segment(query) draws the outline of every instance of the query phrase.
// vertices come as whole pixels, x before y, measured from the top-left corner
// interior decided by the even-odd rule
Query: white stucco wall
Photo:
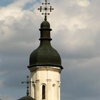
[[[53,67],[53,66],[51,67],[50,65],[50,70],[48,65],[46,69],[46,66],[42,69],[41,65],[37,70],[32,70],[31,68],[31,72],[30,75],[31,81],[35,81],[33,82],[35,83],[31,84],[30,93],[30,95],[37,100],[42,100],[42,85],[44,84],[46,87],[46,91],[45,96],[46,96],[44,100],[60,100],[60,71],[61,69],[57,67]]]

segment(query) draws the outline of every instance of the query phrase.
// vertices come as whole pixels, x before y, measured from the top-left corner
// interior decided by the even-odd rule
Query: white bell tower
[[[30,68],[31,74],[31,81],[35,82],[32,84],[31,83],[31,88],[30,93],[31,97],[32,97],[37,100],[60,100],[60,83],[61,83],[60,79],[60,75],[61,69],[57,67],[53,66],[37,66],[37,68]]]
[[[49,10],[50,10],[50,13],[53,9],[50,5],[50,8],[49,8],[46,6],[51,3],[47,3],[47,1],[45,0],[45,3],[42,3],[44,6],[45,4],[44,9],[41,5],[40,8],[37,10],[40,10],[40,13],[43,9],[45,13],[43,13],[45,16],[44,21],[42,22],[39,31],[40,29],[40,44],[38,48],[31,53],[30,58],[30,62],[28,63],[30,63],[28,67],[30,71],[30,81],[34,82],[33,84],[32,82],[30,89],[30,93],[31,97],[32,97],[36,100],[60,100],[60,82],[61,84],[60,77],[61,71],[63,68],[61,65],[61,59],[59,53],[52,47],[50,42],[52,39],[50,37],[50,32],[52,29],[50,28],[50,24],[47,20],[47,15],[50,14],[46,12]]]

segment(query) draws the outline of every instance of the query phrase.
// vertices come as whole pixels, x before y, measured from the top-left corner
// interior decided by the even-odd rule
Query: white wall
[[[45,84],[46,88],[46,96],[45,100],[60,100],[60,73],[61,69],[57,67],[49,66],[51,67],[47,66],[44,67],[42,66],[39,67],[38,65],[37,69],[33,70],[35,69],[33,68],[30,69],[31,73],[30,78],[31,76],[31,81],[34,81],[34,84],[31,84],[30,93],[31,96],[37,100],[42,100],[42,85]]]

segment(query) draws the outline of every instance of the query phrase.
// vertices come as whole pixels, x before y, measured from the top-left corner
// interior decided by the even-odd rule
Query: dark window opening
[[[43,85],[42,88],[42,99],[45,99],[45,85]]]

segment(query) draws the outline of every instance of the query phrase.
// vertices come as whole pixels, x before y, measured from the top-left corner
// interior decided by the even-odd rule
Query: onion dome
[[[47,21],[43,21],[41,24],[41,29],[50,29],[50,23]]]
[[[50,23],[49,22],[45,20],[45,21],[42,22],[40,26],[40,37],[39,41],[40,39],[40,44],[38,48],[31,53],[29,63],[31,64],[27,67],[29,68],[39,66],[51,66],[60,67],[62,70],[63,67],[61,65],[61,59],[59,53],[52,47],[50,42],[52,39],[50,37],[50,32],[52,29],[50,27]]]
[[[32,98],[33,97],[27,96],[25,96],[17,100],[36,100]]]

